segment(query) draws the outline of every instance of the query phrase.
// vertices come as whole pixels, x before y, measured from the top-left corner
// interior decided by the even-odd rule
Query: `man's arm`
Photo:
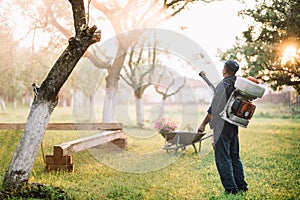
[[[199,125],[198,132],[204,132],[205,131],[205,127],[209,122],[211,119],[211,115],[212,114],[208,113],[207,114],[200,126]]]

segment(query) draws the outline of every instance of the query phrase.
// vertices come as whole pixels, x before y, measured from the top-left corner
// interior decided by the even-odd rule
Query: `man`
[[[217,85],[215,93],[211,105],[208,110],[206,116],[201,124],[198,129],[199,132],[204,132],[205,126],[209,123],[214,133],[214,140],[215,160],[222,184],[225,189],[225,193],[231,194],[235,194],[241,191],[248,191],[247,184],[244,179],[244,174],[243,165],[240,159],[239,152],[238,126],[229,123],[221,118],[219,114],[224,108],[227,101],[231,94],[234,90],[234,84],[236,80],[236,76],[235,75],[239,68],[238,62],[231,60],[227,60],[223,68],[223,75],[224,79]]]

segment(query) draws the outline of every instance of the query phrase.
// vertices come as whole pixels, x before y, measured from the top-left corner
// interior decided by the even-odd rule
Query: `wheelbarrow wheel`
[[[166,151],[168,154],[172,154],[176,153],[177,149],[166,149]]]
[[[186,150],[186,146],[180,146],[176,149],[175,150],[175,155],[182,154],[184,154]]]

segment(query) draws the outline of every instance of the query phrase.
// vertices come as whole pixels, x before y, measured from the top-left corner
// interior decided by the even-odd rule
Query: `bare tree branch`
[[[174,85],[175,81],[174,77],[172,75],[168,78],[171,78],[171,80],[169,84],[165,87],[161,87],[161,83],[163,79],[166,75],[166,67],[164,67],[162,72],[159,77],[158,82],[158,83],[154,85],[154,87],[157,93],[162,95],[163,97],[163,99],[165,99],[176,94],[185,86],[186,82],[186,78],[185,76],[182,85],[178,87],[177,88],[174,92],[168,93],[171,87]],[[164,89],[159,89],[161,88],[166,88]]]
[[[84,28],[85,30],[87,26],[85,12],[84,6],[84,2],[83,1],[73,0],[68,0],[71,2],[73,14],[74,24],[76,36],[75,37],[79,35]]]

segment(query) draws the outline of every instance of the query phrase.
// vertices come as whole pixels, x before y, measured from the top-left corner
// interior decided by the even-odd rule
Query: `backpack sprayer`
[[[255,111],[256,107],[252,102],[254,99],[261,98],[265,92],[265,88],[258,84],[258,80],[252,77],[245,78],[241,77],[237,77],[235,84],[235,89],[232,93],[227,102],[223,110],[220,114],[221,118],[230,123],[236,125],[246,128]],[[200,71],[199,75],[208,85],[215,93],[215,89],[216,90],[213,84],[207,78],[204,71]]]

